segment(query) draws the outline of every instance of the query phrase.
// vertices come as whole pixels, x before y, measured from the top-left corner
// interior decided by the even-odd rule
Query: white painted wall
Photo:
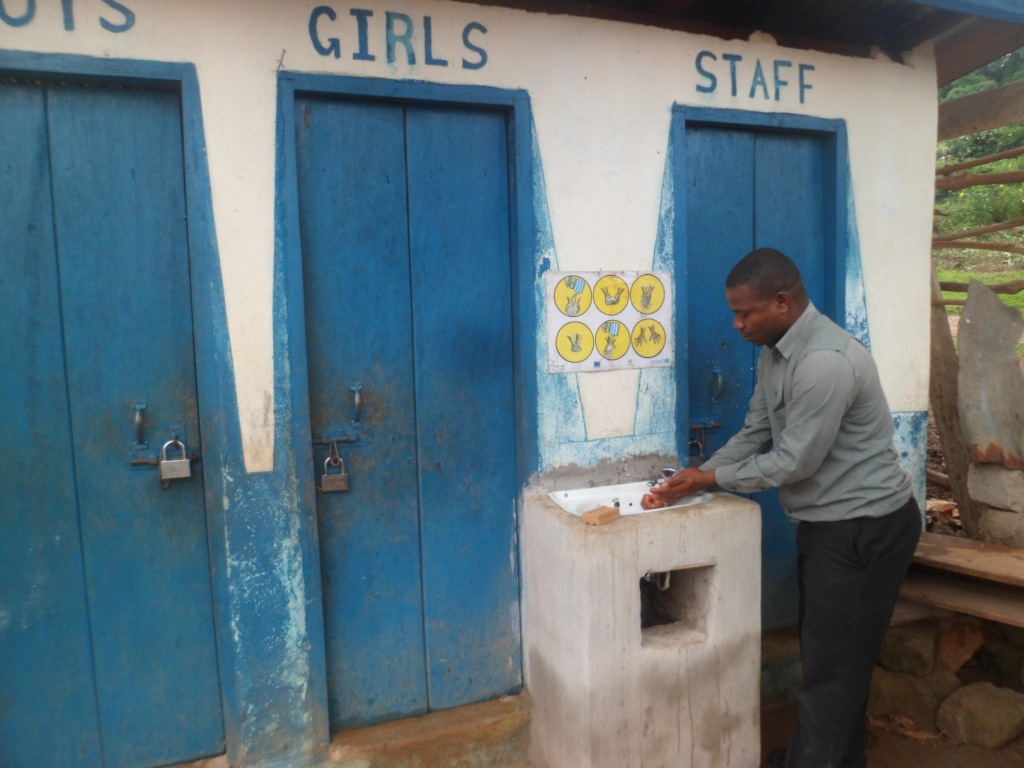
[[[19,28],[0,22],[0,49],[196,63],[200,82],[216,222],[247,470],[268,472],[273,466],[272,292],[274,240],[275,95],[277,69],[526,89],[531,97],[544,184],[553,242],[552,267],[564,270],[637,270],[653,266],[672,103],[839,118],[847,121],[858,231],[873,349],[892,409],[919,412],[927,408],[928,342],[928,280],[936,118],[934,59],[929,46],[912,53],[906,65],[781,48],[765,35],[735,42],[641,26],[424,0],[348,4],[267,0],[73,0],[74,30],[66,30],[60,0],[37,0],[33,19]],[[567,386],[550,387],[542,365],[539,382],[543,468],[651,452],[674,453],[674,405],[670,375],[626,371],[575,375]],[[812,86],[803,104],[792,84],[777,101],[748,96],[750,63],[780,59],[813,65]],[[702,50],[742,54],[737,97],[721,80],[714,94],[699,93],[695,57]],[[409,65],[400,46],[396,64],[385,61],[385,12],[404,13],[413,20],[417,65]],[[310,11],[321,3],[335,9],[338,20],[320,19],[321,36],[340,38],[342,57],[318,55],[308,34]],[[367,41],[375,61],[353,60],[359,37],[351,8],[371,9]],[[461,59],[480,60],[462,44],[463,29],[472,21],[484,26],[469,38],[488,55],[483,69],[463,69]],[[568,439],[554,420],[566,412],[581,414],[584,442]],[[432,56],[449,60],[447,68],[425,64],[424,16],[432,18]],[[13,18],[27,14],[28,0],[6,0],[4,7]],[[127,13],[135,14],[132,28],[116,34],[101,27],[100,19],[123,26]],[[661,427],[643,437],[637,433],[638,416]],[[726,79],[729,71],[719,59],[716,72]]]

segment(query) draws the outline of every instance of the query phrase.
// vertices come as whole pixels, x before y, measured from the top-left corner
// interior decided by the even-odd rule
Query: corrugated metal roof
[[[785,46],[831,51],[854,55],[869,55],[873,48],[879,49],[898,61],[905,52],[930,39],[939,38],[970,21],[977,14],[1007,21],[1024,21],[1024,0],[808,0],[586,0],[482,0],[482,4],[517,8],[539,12],[618,20],[709,34],[728,39],[742,39],[757,31],[767,32]]]

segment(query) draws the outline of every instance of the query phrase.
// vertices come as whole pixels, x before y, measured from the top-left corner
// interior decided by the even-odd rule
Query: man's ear
[[[793,298],[789,293],[782,291],[784,292],[778,292],[773,299],[773,303],[776,309],[782,314],[788,313],[794,306]]]

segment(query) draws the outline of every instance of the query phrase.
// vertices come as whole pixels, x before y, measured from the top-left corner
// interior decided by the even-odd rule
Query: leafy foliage
[[[955,80],[939,89],[939,97],[940,103],[992,88],[1013,83],[1024,79],[1024,47],[1006,55],[974,71]]]
[[[936,229],[942,235],[1006,221],[1024,216],[1024,183],[972,187],[962,190],[937,190],[936,206],[944,215],[936,218]],[[939,142],[936,161],[940,167],[989,156],[1024,146],[1024,123],[1020,123]],[[940,103],[1024,80],[1024,47],[952,82],[939,90]],[[1024,170],[1024,156],[991,162],[970,170],[978,174]],[[998,242],[1020,245],[1024,240],[1020,230],[1010,230],[985,238]],[[999,258],[1005,259],[1010,267],[1024,262],[1024,258],[999,254]]]

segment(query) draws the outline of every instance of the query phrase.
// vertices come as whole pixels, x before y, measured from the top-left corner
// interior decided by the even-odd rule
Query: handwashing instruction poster
[[[546,299],[549,373],[558,373],[669,366],[673,363],[672,312],[673,307],[671,273],[666,271],[645,272],[547,272]]]

